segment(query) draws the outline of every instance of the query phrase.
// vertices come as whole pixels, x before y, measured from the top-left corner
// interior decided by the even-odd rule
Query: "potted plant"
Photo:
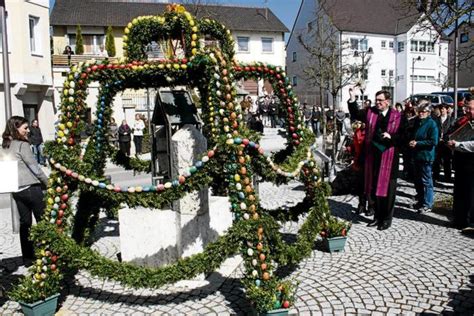
[[[288,315],[289,308],[294,304],[296,288],[297,285],[294,281],[288,280],[286,281],[280,282],[276,285],[274,294],[267,297],[268,293],[269,292],[265,293],[257,287],[251,289],[252,294],[257,294],[253,296],[259,300],[254,302],[254,309],[252,315],[263,316],[271,315],[272,316],[284,316]],[[256,292],[252,291],[255,290]]]
[[[320,234],[323,238],[327,248],[331,253],[336,252],[343,251],[346,243],[347,235],[351,227],[351,223],[345,221],[339,220],[335,217],[331,217],[323,226]]]
[[[48,276],[44,273],[36,273],[32,275],[27,275],[17,284],[13,288],[8,294],[9,298],[19,303],[22,309],[22,312],[27,316],[34,316],[39,315],[43,316],[54,315],[57,307],[57,303],[59,295],[59,282],[58,278],[50,278],[48,283],[42,279]]]

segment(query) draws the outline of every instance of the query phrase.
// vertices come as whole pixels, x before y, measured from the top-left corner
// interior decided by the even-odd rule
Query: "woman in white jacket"
[[[134,137],[133,138],[135,146],[136,155],[138,155],[142,153],[142,146],[143,132],[145,128],[145,124],[141,117],[141,115],[137,113],[135,116],[135,121],[133,127],[133,133]]]

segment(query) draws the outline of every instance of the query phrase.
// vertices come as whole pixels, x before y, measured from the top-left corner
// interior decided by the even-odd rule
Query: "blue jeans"
[[[38,163],[39,164],[45,164],[45,160],[43,154],[43,149],[44,145],[42,144],[38,144],[40,145],[31,145],[31,150],[32,148],[33,155]]]
[[[320,130],[321,124],[319,120],[318,121],[314,121],[313,119],[312,124],[312,126],[313,132],[318,138],[321,134]]]
[[[414,179],[415,187],[417,194],[417,201],[424,206],[431,209],[433,207],[434,199],[434,192],[432,174],[432,162],[415,161]]]

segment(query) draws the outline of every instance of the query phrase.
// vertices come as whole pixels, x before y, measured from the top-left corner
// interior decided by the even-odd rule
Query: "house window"
[[[293,76],[292,79],[292,84],[293,86],[297,86],[297,76]]]
[[[384,69],[381,70],[381,75],[382,77],[386,77],[386,70]]]
[[[292,54],[292,62],[296,62],[297,58],[297,54],[298,53],[294,52]]]
[[[36,53],[36,54],[40,52],[39,25],[39,17],[29,16],[29,33],[30,49],[31,53]]]
[[[387,41],[383,40],[381,42],[381,48],[384,49],[386,48],[386,42]]]
[[[411,45],[410,50],[413,52],[423,52],[423,53],[427,52],[432,53],[435,51],[434,48],[435,43],[433,42],[427,41],[423,41],[411,40]]]
[[[426,42],[422,41],[421,40],[418,44],[418,48],[419,50],[417,51],[422,52],[426,52],[427,50],[426,46]]]
[[[433,52],[435,51],[434,46],[435,43],[433,42],[427,42],[427,51],[429,52]]]
[[[355,38],[351,38],[350,41],[351,49],[354,50],[358,50],[359,46],[358,48],[359,44],[359,39]]]
[[[389,71],[389,77],[393,77],[394,75],[394,70],[392,69],[390,70]]]
[[[273,52],[273,38],[263,38],[261,39],[262,45],[262,52],[269,53]]]
[[[96,35],[92,34],[82,34],[83,39],[84,53],[85,54],[99,54],[100,50],[100,46],[105,44],[105,35],[99,35],[101,34]],[[69,47],[70,45],[74,52],[76,48],[76,35],[74,34],[69,34]]]
[[[359,41],[359,49],[362,51],[367,51],[368,47],[368,40],[364,38]]]
[[[238,51],[241,52],[249,52],[249,37],[237,37]]]
[[[368,80],[368,69],[364,69],[359,72],[359,77],[364,80]]]
[[[393,41],[389,41],[389,48],[392,49],[394,48],[394,42]]]
[[[354,50],[367,51],[368,47],[368,40],[365,38],[359,39],[355,38],[351,38],[350,41],[351,49]]]
[[[33,104],[23,104],[23,110],[25,119],[29,122],[30,122],[38,117],[38,109],[37,105]]]
[[[467,43],[469,40],[469,35],[466,31],[466,33],[461,33],[460,36],[460,43]]]
[[[398,42],[398,52],[403,52],[405,49],[405,43],[403,42]]]

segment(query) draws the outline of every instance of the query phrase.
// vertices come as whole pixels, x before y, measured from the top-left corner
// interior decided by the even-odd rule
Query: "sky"
[[[278,18],[285,24],[287,28],[291,31],[292,27],[302,0],[210,0],[209,3],[215,3],[215,2],[223,4],[248,6],[263,7],[267,5]],[[50,9],[54,4],[55,0],[50,0]],[[288,37],[289,33],[285,36]]]

